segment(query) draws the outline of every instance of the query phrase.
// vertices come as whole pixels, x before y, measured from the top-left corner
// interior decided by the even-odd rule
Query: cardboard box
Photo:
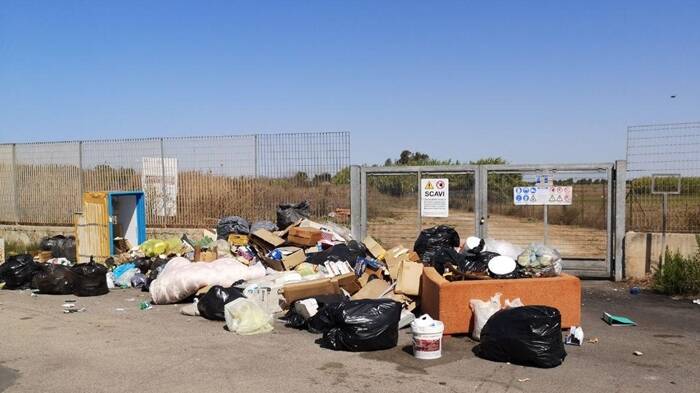
[[[407,295],[420,295],[420,290],[421,277],[423,270],[423,265],[420,263],[409,261],[402,261],[399,269],[396,288],[396,292]]]
[[[270,258],[266,256],[262,256],[261,259],[265,265],[277,271],[293,270],[293,268],[306,260],[306,255],[303,250],[297,247],[277,247],[283,254],[281,261]]]
[[[359,282],[354,272],[350,272],[339,276],[334,277],[330,280],[338,282],[339,287],[345,290],[351,295],[355,294],[362,289],[362,287]]]
[[[309,281],[288,284],[283,287],[282,293],[286,303],[290,305],[296,300],[322,295],[328,295],[341,294],[339,283],[327,278],[322,279],[312,280]]]
[[[250,240],[253,244],[263,249],[268,252],[284,244],[285,240],[269,231],[262,229],[258,229],[251,235]]]
[[[363,273],[359,278],[359,282],[362,287],[366,286],[370,279],[374,277],[374,279],[383,279],[383,273],[382,269],[373,269],[370,267],[366,267],[365,271]]]
[[[249,240],[249,239],[248,235],[234,234],[230,234],[228,237],[228,242],[233,246],[244,246],[248,244]]]
[[[382,259],[387,251],[377,242],[371,236],[367,236],[363,241],[369,252],[375,259]]]
[[[310,228],[294,227],[289,230],[287,240],[288,243],[300,246],[309,247],[314,245],[318,243],[322,238],[322,232],[319,230],[314,228]]]

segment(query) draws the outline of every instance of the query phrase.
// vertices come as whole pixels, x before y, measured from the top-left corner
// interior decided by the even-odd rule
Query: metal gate
[[[360,238],[370,235],[387,247],[401,245],[411,248],[421,229],[442,224],[453,226],[463,239],[470,235],[507,241],[524,248],[531,243],[544,243],[559,250],[562,256],[564,268],[567,272],[583,277],[590,277],[622,279],[622,239],[624,235],[625,193],[625,161],[613,163],[570,165],[460,165],[427,167],[423,166],[351,167],[353,235]],[[555,187],[571,187],[571,205],[547,205],[515,206],[514,201],[514,188],[536,188],[537,178],[545,175],[553,180]],[[449,216],[442,218],[430,218],[421,216],[421,179],[447,179],[449,187]]]

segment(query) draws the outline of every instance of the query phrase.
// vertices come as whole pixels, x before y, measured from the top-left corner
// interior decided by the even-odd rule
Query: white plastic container
[[[437,359],[441,357],[442,342],[442,338],[444,330],[444,324],[440,321],[432,319],[429,315],[426,314],[414,320],[411,324],[411,329],[413,337],[413,350],[414,356],[418,359]]]

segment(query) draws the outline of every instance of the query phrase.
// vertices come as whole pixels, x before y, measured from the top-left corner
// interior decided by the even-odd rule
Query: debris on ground
[[[643,353],[640,351],[635,351],[632,353],[636,356],[643,356]]]
[[[446,283],[497,281],[505,293],[511,284],[534,278],[560,276],[561,256],[557,250],[542,244],[532,244],[523,248],[502,240],[469,237],[463,242],[455,228],[441,225],[422,230],[411,248],[400,244],[384,244],[370,236],[360,239],[354,238],[349,229],[333,222],[314,221],[308,200],[297,203],[282,203],[272,213],[277,221],[253,221],[237,215],[225,215],[216,224],[216,233],[207,230],[201,237],[191,235],[173,236],[163,239],[148,239],[136,246],[122,238],[114,238],[115,255],[75,263],[75,237],[55,237],[44,239],[40,254],[12,256],[0,267],[0,285],[8,289],[32,289],[38,293],[83,296],[99,296],[120,288],[137,288],[148,293],[148,299],[126,298],[126,302],[138,302],[139,310],[149,310],[158,305],[172,304],[184,315],[222,322],[228,331],[241,335],[269,333],[276,318],[287,326],[322,335],[318,342],[325,348],[344,351],[373,351],[396,347],[400,328],[409,328],[413,338],[413,355],[419,359],[436,359],[442,356],[442,339],[449,322],[429,313],[418,316],[428,270]],[[486,359],[538,367],[555,367],[562,363],[566,355],[561,334],[561,314],[555,307],[524,305],[517,293],[501,305],[501,294],[494,291],[480,298],[459,298],[474,313],[474,323],[469,332],[480,343],[478,353]],[[566,344],[581,345],[584,335],[580,328],[572,325]],[[74,299],[67,299],[62,306],[65,313],[83,312]],[[116,313],[128,312],[127,308],[115,308]],[[620,321],[621,317],[611,316],[611,320]]]
[[[607,323],[612,326],[636,326],[635,322],[628,318],[623,316],[614,315],[604,312],[602,319]]]

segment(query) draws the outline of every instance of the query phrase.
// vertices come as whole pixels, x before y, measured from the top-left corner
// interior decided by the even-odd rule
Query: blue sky
[[[264,132],[351,131],[353,163],[377,163],[406,149],[423,151],[435,157],[465,160],[501,155],[512,162],[597,162],[625,158],[625,132],[627,125],[700,120],[700,3],[696,1],[563,2],[557,1],[439,1],[294,1],[272,2],[202,1],[3,1],[0,10],[0,142],[14,142],[152,136],[213,135]]]

